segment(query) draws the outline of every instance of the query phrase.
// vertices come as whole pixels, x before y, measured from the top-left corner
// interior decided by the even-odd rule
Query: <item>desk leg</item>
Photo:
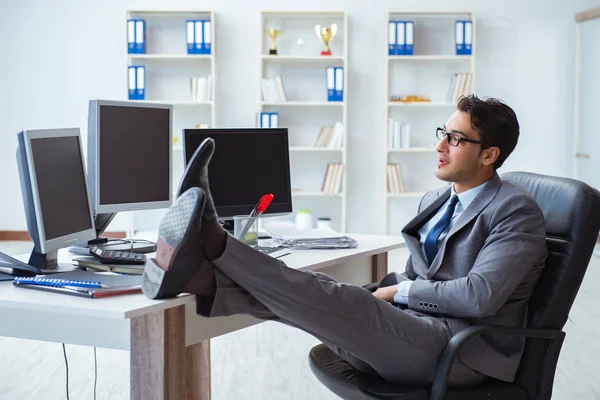
[[[200,343],[187,347],[185,351],[186,381],[187,399],[207,400],[211,400],[211,381],[210,358],[210,341],[207,340]]]
[[[131,321],[130,368],[130,399],[135,400],[179,400],[184,398],[185,388],[184,364],[185,360],[185,309],[183,305],[167,310],[134,318]]]
[[[372,256],[372,282],[379,282],[388,272],[388,253],[387,252],[378,254]]]

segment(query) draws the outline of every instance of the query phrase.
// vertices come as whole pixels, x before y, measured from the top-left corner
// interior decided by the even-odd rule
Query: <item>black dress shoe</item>
[[[142,289],[144,294],[151,299],[158,299],[174,297],[184,292],[191,279],[195,277],[204,261],[204,254],[202,248],[199,223],[205,204],[206,196],[201,188],[192,187],[177,198],[162,219],[159,227],[156,258],[147,260],[142,277]]]
[[[180,183],[177,195],[180,196],[189,189],[193,187],[197,187],[204,190],[206,201],[202,218],[207,221],[215,220],[218,217],[210,191],[208,177],[208,165],[215,149],[215,144],[213,138],[206,138],[196,150],[187,165]]]

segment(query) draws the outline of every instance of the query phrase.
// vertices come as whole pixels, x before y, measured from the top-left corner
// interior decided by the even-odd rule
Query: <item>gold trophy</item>
[[[269,36],[271,39],[271,46],[269,52],[270,55],[276,55],[277,53],[276,43],[276,39],[280,34],[281,31],[278,29],[268,29],[267,31]]]
[[[337,32],[337,24],[333,23],[330,27],[321,27],[318,23],[315,27],[315,31],[318,37],[323,41],[325,45],[322,51],[321,50],[321,55],[332,55],[331,51],[328,45],[330,41],[334,38]]]

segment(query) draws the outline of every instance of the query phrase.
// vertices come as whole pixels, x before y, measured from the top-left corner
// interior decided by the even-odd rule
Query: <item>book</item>
[[[92,257],[77,257],[72,259],[77,267],[78,266],[83,269],[90,269],[98,271],[103,271],[119,273],[125,274],[140,275],[144,272],[144,265],[111,264],[103,264],[98,260]]]
[[[72,271],[68,272],[53,274],[51,278],[39,275],[32,278],[16,278],[13,282],[14,287],[29,289],[38,290],[89,298],[102,298],[111,296],[135,293],[141,293],[141,276],[126,276],[107,273],[97,273],[86,271]]]

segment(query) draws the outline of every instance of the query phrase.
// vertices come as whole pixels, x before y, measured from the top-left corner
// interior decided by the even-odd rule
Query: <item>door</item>
[[[577,14],[577,33],[576,37],[577,55],[576,59],[575,134],[575,163],[574,167],[575,177],[600,190],[600,8]]]

